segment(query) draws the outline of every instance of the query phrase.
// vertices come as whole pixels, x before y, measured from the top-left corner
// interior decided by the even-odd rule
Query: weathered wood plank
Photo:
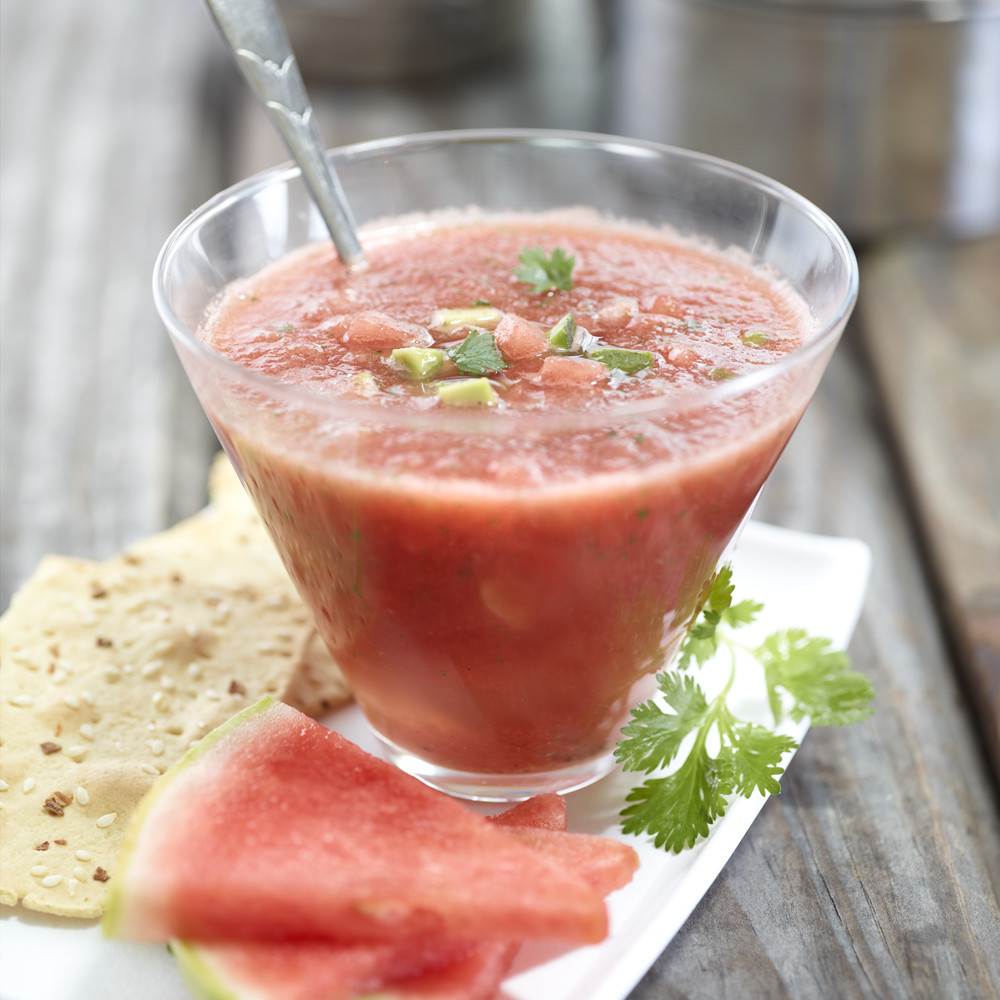
[[[1000,390],[1000,236],[972,243],[948,244],[923,241],[885,247],[865,257],[867,279],[860,306],[869,352],[907,483],[909,500],[917,516],[943,607],[973,701],[977,707],[996,775],[1000,780]]]
[[[205,135],[205,105],[200,93],[207,50],[217,42],[198,4],[132,4],[109,0],[12,0],[4,5],[0,56],[3,129],[0,258],[3,262],[0,450],[2,454],[2,571],[0,608],[46,551],[102,557],[137,536],[162,527],[204,501],[204,476],[211,440],[151,302],[150,275],[159,244],[189,210],[219,185],[218,164]]]

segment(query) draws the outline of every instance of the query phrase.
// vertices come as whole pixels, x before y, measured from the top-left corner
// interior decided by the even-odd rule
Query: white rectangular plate
[[[623,1000],[671,940],[725,865],[763,805],[765,797],[738,798],[704,841],[680,855],[665,854],[640,838],[626,837],[618,829],[618,814],[627,791],[641,776],[616,771],[595,785],[567,796],[570,830],[621,838],[635,845],[642,863],[632,883],[609,899],[612,932],[601,945],[572,949],[525,946],[501,993],[504,1000]],[[184,1000],[189,996],[165,947],[103,940],[98,925],[49,917],[18,908],[4,908],[0,932],[3,944],[0,968],[0,1000],[173,1000]],[[737,599],[750,598],[765,604],[758,621],[744,631],[749,642],[781,628],[802,627],[815,635],[828,637],[838,649],[847,646],[861,610],[870,569],[870,550],[860,541],[813,536],[750,522],[732,556]],[[749,669],[743,687],[735,688],[730,702],[747,717],[758,718],[766,707],[759,681]],[[370,750],[376,750],[355,709],[348,709],[324,720]],[[801,740],[807,727],[802,725],[784,730]]]

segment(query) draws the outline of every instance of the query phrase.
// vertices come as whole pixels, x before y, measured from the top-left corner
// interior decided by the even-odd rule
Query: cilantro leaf
[[[679,670],[688,670],[693,665],[701,667],[717,654],[719,647],[719,640],[717,636],[717,627],[721,619],[721,613],[709,610],[703,610],[701,619],[692,626],[680,651],[677,665]]]
[[[658,676],[659,687],[668,705],[674,709],[674,714],[665,713],[655,702],[645,702],[632,711],[632,720],[621,730],[624,738],[616,748],[615,755],[626,770],[649,772],[668,765],[676,755],[685,737],[704,722],[709,706],[701,689],[691,677],[672,672]]]
[[[749,599],[733,603],[732,569],[725,565],[712,580],[679,654],[675,669],[657,676],[661,698],[637,706],[614,752],[624,771],[672,771],[647,778],[627,795],[620,821],[623,832],[651,835],[654,845],[677,853],[694,845],[726,811],[732,795],[779,794],[784,755],[798,747],[796,740],[758,723],[737,718],[727,701],[738,667],[737,653],[755,658],[763,670],[768,700],[775,726],[787,717],[798,722],[807,718],[815,725],[840,725],[861,720],[871,713],[872,686],[863,675],[850,669],[847,653],[831,649],[830,639],[811,637],[802,628],[773,632],[754,650],[738,644],[728,633],[754,621],[763,606]],[[711,701],[690,670],[703,667],[725,646],[731,654],[729,679]],[[677,759],[684,747],[687,752],[678,764]]]
[[[647,833],[653,836],[654,846],[676,853],[694,845],[699,838],[707,836],[711,826],[725,811],[733,780],[730,757],[711,758],[703,745],[690,753],[678,769],[668,776],[648,779],[626,795],[627,806],[621,811],[623,832],[635,834]]]
[[[518,258],[522,266],[514,269],[514,274],[521,282],[532,285],[531,292],[535,294],[542,294],[549,291],[562,290],[567,291],[573,289],[572,272],[575,262],[575,255],[569,255],[561,248],[554,249],[549,257],[541,246],[523,249]]]
[[[785,753],[797,748],[798,744],[792,737],[776,734],[762,725],[751,723],[739,723],[731,730],[734,743],[735,786],[737,791],[747,798],[756,790],[764,794],[779,794],[781,789],[777,779],[783,771],[782,759]]]
[[[448,349],[447,354],[463,374],[478,376],[500,372],[506,368],[507,364],[503,359],[498,348],[495,335],[484,330],[474,328],[461,343]]]
[[[730,608],[734,589],[731,567],[727,564],[720,569],[712,579],[702,605],[689,630],[687,638],[681,648],[678,664],[678,669],[687,670],[693,662],[699,666],[703,665],[717,653],[719,644],[716,633],[724,612]]]
[[[832,650],[830,639],[810,636],[802,629],[790,629],[772,634],[755,651],[755,655],[764,667],[769,702],[776,721],[780,722],[786,714],[782,690],[792,698],[792,704],[787,710],[787,716],[796,721],[808,717],[813,725],[822,726],[851,724],[871,715],[872,686],[864,675],[851,669],[849,659],[844,651]]]

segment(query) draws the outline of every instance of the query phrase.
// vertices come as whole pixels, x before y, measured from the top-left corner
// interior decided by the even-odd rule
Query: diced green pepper
[[[558,351],[569,351],[573,349],[576,338],[576,322],[572,313],[567,313],[549,330],[548,335],[549,344]]]
[[[438,394],[442,404],[450,406],[492,406],[497,404],[498,398],[494,388],[488,378],[475,378],[444,381],[437,384]]]
[[[443,350],[434,348],[410,347],[394,348],[391,354],[392,360],[402,367],[408,376],[421,380],[425,380],[434,376],[439,373],[444,363],[446,355]]]
[[[502,312],[494,307],[487,305],[462,308],[441,309],[436,312],[432,320],[432,326],[440,329],[449,330],[468,325],[490,330],[494,329],[502,317]]]

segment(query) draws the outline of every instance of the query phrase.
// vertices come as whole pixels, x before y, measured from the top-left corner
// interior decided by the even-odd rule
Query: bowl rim
[[[815,330],[807,342],[769,365],[708,386],[688,387],[665,396],[659,395],[599,408],[582,408],[551,411],[489,411],[488,423],[504,431],[542,423],[550,430],[563,416],[573,426],[618,424],[635,418],[669,416],[718,404],[744,395],[817,358],[835,346],[858,298],[859,270],[853,247],[836,222],[809,200],[772,178],[721,158],[657,142],[594,132],[525,128],[501,128],[417,132],[333,147],[326,153],[334,164],[430,145],[457,144],[575,145],[643,158],[671,158],[694,161],[711,172],[749,184],[791,206],[825,234],[836,254],[844,260],[849,276],[846,292],[834,314]],[[360,398],[347,398],[320,393],[241,366],[213,349],[182,321],[173,309],[166,286],[166,274],[183,247],[204,223],[271,186],[291,184],[302,177],[298,166],[287,162],[244,178],[211,197],[195,209],[170,233],[157,255],[152,277],[153,302],[177,347],[250,387],[295,405],[321,408],[332,416],[381,424],[467,429],[469,412],[441,407],[425,410],[381,406]],[[481,426],[484,417],[480,414],[475,421]],[[285,254],[298,248],[286,247]]]

